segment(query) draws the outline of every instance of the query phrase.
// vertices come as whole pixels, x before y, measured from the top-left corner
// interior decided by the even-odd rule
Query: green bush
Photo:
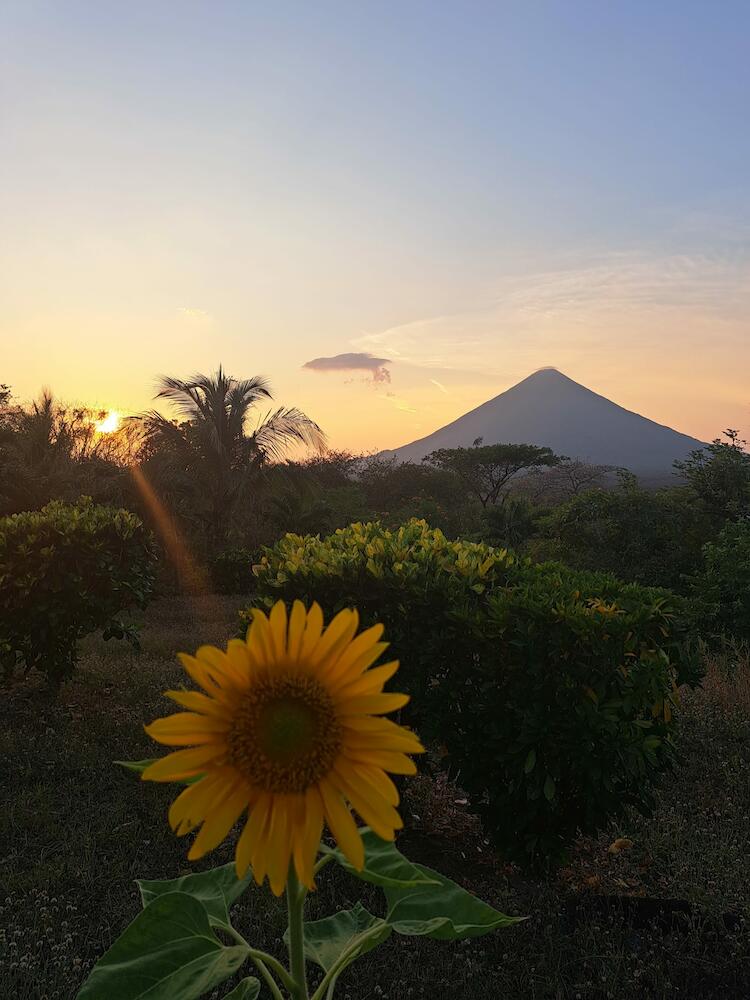
[[[135,632],[119,619],[120,612],[132,605],[145,606],[153,584],[153,558],[151,538],[138,518],[128,511],[94,505],[87,497],[72,506],[55,500],[39,511],[21,513],[0,519],[0,668],[7,679],[18,665],[41,670],[53,684],[70,675],[75,667],[77,639],[89,633],[100,630],[105,638],[135,638]]]
[[[256,599],[269,605],[279,598],[317,601],[329,611],[356,605],[365,624],[383,620],[393,652],[402,662],[398,686],[414,696],[404,718],[445,748],[447,763],[485,821],[487,831],[507,858],[524,861],[558,860],[578,830],[595,831],[629,804],[645,812],[653,806],[652,790],[657,779],[675,760],[673,704],[678,684],[698,680],[694,661],[684,646],[684,629],[671,594],[622,583],[609,575],[571,571],[556,564],[536,564],[482,544],[450,541],[422,522],[413,521],[392,532],[377,524],[355,524],[325,539],[289,535],[266,552],[256,568]]]
[[[252,592],[254,580],[252,569],[255,554],[248,549],[239,547],[224,550],[211,563],[210,572],[212,583],[216,591],[223,594],[244,594]]]
[[[702,546],[713,536],[713,526],[701,501],[689,487],[677,487],[649,490],[641,487],[633,476],[623,474],[619,488],[610,491],[594,490],[583,493],[554,509],[539,525],[553,542],[551,549],[567,564],[582,569],[615,573],[624,579],[647,586],[667,587],[681,592],[685,589],[687,577],[700,568]]]
[[[703,549],[704,559],[703,569],[693,580],[694,595],[704,610],[702,630],[709,635],[732,637],[750,641],[750,519],[727,524],[720,532],[715,542],[706,544]]]

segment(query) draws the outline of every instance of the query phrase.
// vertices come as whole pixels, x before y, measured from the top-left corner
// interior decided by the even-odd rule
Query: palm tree
[[[182,419],[174,422],[154,410],[139,418],[144,434],[144,454],[163,491],[184,502],[186,513],[192,513],[203,522],[212,549],[225,544],[233,515],[260,471],[267,463],[282,460],[292,446],[301,445],[321,450],[325,447],[326,436],[318,425],[297,408],[280,407],[264,414],[251,426],[251,413],[261,402],[273,399],[268,382],[262,377],[239,380],[227,375],[221,366],[213,377],[198,373],[186,381],[166,375],[159,378],[156,398],[168,400],[176,407]]]

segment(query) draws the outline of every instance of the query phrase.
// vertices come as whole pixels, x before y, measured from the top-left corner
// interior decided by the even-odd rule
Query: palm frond
[[[211,391],[212,381],[209,377],[198,373],[188,380],[184,380],[165,375],[161,376],[158,381],[158,390],[155,397],[169,400],[182,414],[187,419],[194,419],[207,415],[206,398],[206,393]]]
[[[300,444],[318,451],[324,450],[328,438],[319,426],[296,407],[287,408],[281,407],[275,411],[266,415],[249,438],[264,458],[279,461],[283,459],[292,445]]]

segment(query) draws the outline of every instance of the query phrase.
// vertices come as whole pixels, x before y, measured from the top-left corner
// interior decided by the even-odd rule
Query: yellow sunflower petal
[[[205,818],[208,812],[219,798],[225,785],[226,779],[222,772],[209,774],[184,789],[171,804],[168,815],[169,822],[172,829],[180,836],[184,835],[197,827]]]
[[[332,770],[332,779],[336,784],[339,790],[349,801],[362,819],[382,840],[394,840],[395,830],[403,828],[403,822],[397,811],[370,786],[362,784],[357,786],[347,780],[343,770],[337,767]]]
[[[422,752],[421,745],[413,740],[408,734],[403,736],[397,735],[359,734],[352,732],[346,736],[345,746],[348,751],[362,753],[372,750],[390,752],[398,752],[408,754],[418,753]]]
[[[375,750],[352,750],[346,752],[346,757],[351,761],[379,767],[388,772],[395,774],[411,775],[416,773],[416,766],[412,760],[403,753]]]
[[[307,617],[307,613],[303,603],[299,600],[295,600],[293,604],[291,613],[289,618],[288,635],[288,645],[287,650],[289,658],[293,663],[298,660],[301,647]]]
[[[207,669],[205,664],[202,664],[194,657],[184,653],[177,653],[178,657],[183,667],[194,682],[204,689],[207,693],[213,697],[221,697],[221,690],[213,676]]]
[[[270,857],[270,826],[273,813],[274,796],[269,794],[263,817],[263,823],[256,838],[254,850],[251,856],[251,863],[255,880],[258,885],[262,884],[267,874]]]
[[[350,609],[344,609],[337,614],[326,628],[317,644],[309,655],[309,666],[314,667],[320,665],[325,658],[350,642],[356,631],[359,619],[358,612]]]
[[[271,640],[273,645],[275,657],[280,659],[285,657],[287,652],[287,612],[285,602],[280,600],[273,606],[269,616],[269,624]]]
[[[226,716],[226,706],[212,698],[200,692],[192,691],[168,690],[165,695],[183,707],[206,715],[224,717]]]
[[[226,655],[236,672],[238,681],[244,684],[249,680],[249,675],[254,665],[247,643],[239,639],[230,639],[227,645],[227,651]]]
[[[247,645],[252,655],[260,665],[266,666],[273,661],[273,647],[268,620],[263,612],[257,609],[252,609],[253,619],[247,635]]]
[[[342,851],[355,869],[361,871],[364,866],[364,847],[361,837],[354,821],[339,792],[328,780],[324,779],[320,782],[319,787],[323,803],[326,822],[333,835]]]
[[[314,785],[306,790],[303,806],[303,824],[295,839],[293,854],[296,872],[301,883],[309,889],[314,889],[314,876],[313,871],[318,852],[324,824],[323,805],[319,791]]]
[[[288,875],[292,844],[292,819],[290,812],[289,796],[278,796],[274,799],[268,837],[269,845],[268,876],[271,889],[275,896],[281,895],[285,887]]]
[[[340,716],[369,715],[377,715],[389,713],[399,709],[408,703],[410,696],[405,694],[391,693],[383,693],[381,694],[358,696],[342,700],[339,709]]]
[[[220,803],[216,804],[204,821],[199,832],[188,853],[188,860],[197,860],[216,847],[222,842],[248,805],[249,793],[247,786],[239,780],[233,785],[229,785],[224,794]]]
[[[399,667],[399,661],[392,661],[379,667],[367,671],[340,688],[337,692],[337,698],[346,698],[368,694],[376,694],[381,692],[384,685],[397,671]]]
[[[156,741],[166,745],[187,746],[221,742],[229,727],[229,722],[224,719],[188,712],[183,712],[161,718],[144,727],[147,734]]]
[[[364,672],[383,654],[390,644],[383,642],[377,642],[372,645],[355,660],[347,666],[342,664],[343,656],[333,662],[330,667],[325,666],[321,673],[332,690],[337,691],[361,677]]]
[[[193,776],[202,773],[211,762],[215,761],[218,756],[223,753],[223,748],[216,744],[207,745],[173,752],[153,763],[143,771],[141,776],[142,780],[161,781],[171,781]]]
[[[323,626],[323,614],[321,609],[317,602],[313,602],[307,614],[305,629],[303,634],[300,652],[300,659],[307,659],[312,651],[317,645],[321,637]]]
[[[350,716],[343,720],[343,724],[348,732],[353,731],[359,733],[372,733],[385,736],[390,735],[412,740],[416,748],[413,752],[424,752],[424,748],[413,731],[386,718],[362,715],[364,716]]]
[[[397,787],[382,769],[352,762],[343,756],[337,765],[352,783],[365,783],[371,786],[391,805],[395,807],[399,804],[400,796]]]
[[[380,640],[385,628],[379,623],[365,630],[353,639],[349,646],[341,655],[337,664],[342,669],[348,669],[358,662],[363,655],[380,644]],[[385,642],[384,646],[389,645]]]
[[[271,796],[267,793],[261,793],[256,801],[251,805],[248,819],[238,842],[236,850],[236,863],[238,879],[244,877],[248,867],[251,863],[257,848],[259,838],[263,831],[268,815],[271,800]],[[257,873],[254,866],[254,875],[259,884],[263,880],[257,878]]]
[[[347,675],[355,676],[372,663],[389,644],[379,642],[383,632],[383,625],[375,625],[356,636],[327,666],[327,671],[330,676],[340,677]]]
[[[226,653],[216,647],[209,645],[202,645],[196,652],[195,657],[202,666],[212,675],[219,686],[233,685],[242,682],[244,676]]]

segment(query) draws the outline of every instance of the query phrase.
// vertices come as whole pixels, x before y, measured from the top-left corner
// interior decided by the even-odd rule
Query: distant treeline
[[[260,420],[253,418],[259,406],[272,398],[264,379],[233,380],[220,369],[214,376],[162,380],[159,396],[175,403],[180,417],[170,421],[155,411],[125,420],[118,431],[104,435],[95,429],[103,414],[66,405],[45,392],[29,406],[17,404],[7,386],[0,387],[0,515],[38,509],[53,499],[72,501],[85,494],[98,503],[125,507],[140,514],[166,546],[171,536],[225,589],[250,587],[249,565],[262,549],[287,532],[324,535],[353,522],[378,520],[393,527],[417,516],[448,535],[512,548],[535,559],[558,559],[576,568],[611,571],[628,580],[693,593],[696,576],[704,572],[711,546],[722,546],[728,526],[746,535],[750,508],[750,456],[735,430],[676,464],[674,484],[654,489],[644,487],[630,472],[555,455],[550,449],[527,444],[482,444],[433,452],[420,465],[326,449],[325,433],[297,408],[277,408]],[[302,444],[311,456],[300,460],[287,457]]]

